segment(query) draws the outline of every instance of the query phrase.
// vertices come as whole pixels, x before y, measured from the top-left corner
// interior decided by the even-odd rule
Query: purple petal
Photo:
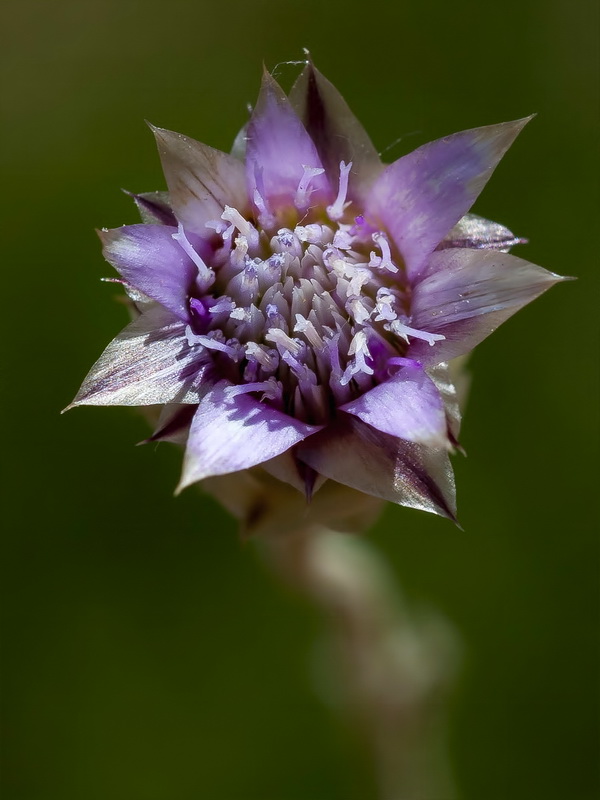
[[[518,310],[564,278],[511,255],[487,250],[449,249],[431,255],[427,277],[416,284],[413,293],[411,313],[411,327],[441,335],[446,338],[431,345],[422,340],[413,339],[407,355],[423,363],[433,364],[445,361],[468,352]]]
[[[157,191],[138,194],[126,192],[135,202],[141,217],[143,223],[148,224],[153,224],[168,225],[177,227],[177,220],[172,210],[168,192],[163,192]]]
[[[226,205],[234,207],[243,214],[248,210],[244,165],[234,157],[180,134],[151,126],[155,136],[168,188],[172,208],[178,220],[182,222],[186,231],[208,238],[215,232],[205,226],[207,222],[219,219]]]
[[[502,225],[473,214],[467,214],[454,226],[438,246],[437,250],[452,248],[490,249],[508,252],[510,248],[518,244],[526,244],[527,240],[515,236],[509,229]]]
[[[370,495],[402,505],[435,513],[455,520],[455,495],[453,475],[446,450],[442,448],[431,448],[401,440],[376,430],[355,417],[342,412],[325,430],[310,437],[299,445],[297,451],[298,457],[322,475]]]
[[[184,462],[183,472],[178,491],[196,482],[209,477],[231,473],[253,467],[279,455],[320,429],[320,426],[311,426],[277,411],[245,394],[230,396],[227,392],[228,384],[221,382],[205,395],[192,422]]]
[[[305,173],[304,167],[319,169],[323,167],[315,146],[287,98],[275,80],[265,71],[258,100],[247,128],[246,169],[250,198],[255,199],[257,191],[272,215],[281,207],[294,206],[297,192]],[[310,185],[310,204],[331,202],[332,197],[331,188],[324,173],[313,176]]]
[[[374,185],[368,200],[369,210],[381,219],[393,238],[406,266],[409,276],[414,277],[420,273],[429,256],[450,230],[469,209],[482,190],[501,158],[530,118],[464,131],[427,144],[398,160],[387,168]]]
[[[443,446],[447,441],[447,428],[445,411],[442,399],[435,385],[422,368],[406,366],[402,368],[396,375],[365,393],[357,399],[340,407],[342,410],[355,415],[365,422],[378,430],[396,437],[413,442]]]
[[[189,293],[198,275],[198,268],[172,236],[177,233],[177,229],[168,226],[139,224],[98,232],[103,245],[103,252],[105,257],[123,277],[126,281],[145,294],[160,303],[183,320],[189,320],[189,308],[188,303]],[[196,247],[201,250],[202,241],[193,236]]]
[[[291,104],[304,124],[317,149],[318,153],[332,185],[336,186],[340,176],[340,162],[352,162],[353,166],[349,181],[349,199],[358,199],[383,169],[380,158],[366,131],[350,109],[338,90],[309,62],[298,78],[291,91],[289,98]]]
[[[86,377],[70,408],[80,405],[153,405],[173,402],[182,403],[198,403],[201,395],[201,382],[208,368],[199,348],[189,348],[185,336],[185,324],[159,306],[154,306],[125,328],[107,347]]]

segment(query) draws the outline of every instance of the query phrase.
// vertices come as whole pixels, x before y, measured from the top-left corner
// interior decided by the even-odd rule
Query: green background
[[[114,288],[97,280],[112,272],[103,262],[93,228],[136,221],[135,211],[119,187],[140,191],[163,188],[159,164],[144,118],[227,150],[257,92],[262,60],[270,67],[309,48],[318,66],[340,89],[381,149],[403,137],[385,156],[390,160],[428,140],[462,129],[538,113],[504,161],[474,209],[531,239],[517,254],[579,281],[554,288],[479,347],[471,362],[474,377],[462,440],[469,458],[455,458],[462,532],[441,518],[390,506],[369,536],[393,568],[411,603],[440,608],[462,635],[466,655],[450,719],[452,758],[463,800],[589,800],[597,792],[598,563],[594,516],[598,488],[594,441],[597,418],[595,164],[597,117],[597,4],[541,0],[503,2],[251,2],[10,0],[4,6],[2,159],[3,163],[4,335],[4,499],[3,799],[19,800],[371,800],[372,786],[351,738],[322,705],[310,677],[319,622],[308,608],[265,572],[251,544],[239,543],[234,523],[212,502],[192,489],[173,499],[182,454],[175,447],[133,447],[147,433],[144,420],[128,409],[82,409],[60,417],[95,357],[126,322]],[[288,88],[298,68],[280,67],[277,74]]]

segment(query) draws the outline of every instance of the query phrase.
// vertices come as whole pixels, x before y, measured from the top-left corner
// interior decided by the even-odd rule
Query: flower
[[[139,315],[112,341],[88,374],[72,405],[163,406],[152,440],[184,441],[186,449],[179,490],[202,480],[227,502],[247,481],[282,482],[310,498],[319,491],[344,505],[340,484],[365,495],[455,518],[455,491],[449,453],[457,444],[460,414],[448,361],[465,354],[516,311],[562,278],[507,253],[519,240],[504,226],[467,213],[491,174],[528,119],[467,130],[427,144],[387,166],[337,90],[308,62],[288,98],[270,74],[265,71],[257,104],[229,155],[175,132],[153,127],[169,192],[133,195],[144,222],[100,232],[105,258],[114,266]],[[253,499],[237,512],[249,518]],[[232,490],[231,476],[241,478]]]

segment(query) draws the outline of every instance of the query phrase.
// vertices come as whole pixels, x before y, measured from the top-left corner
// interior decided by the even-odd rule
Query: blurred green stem
[[[315,526],[306,530],[262,538],[266,559],[282,580],[308,598],[326,620],[328,641],[331,646],[331,684],[373,760],[381,800],[452,800],[456,796],[452,785],[445,746],[445,720],[446,694],[456,667],[458,647],[455,635],[444,620],[433,614],[418,620],[410,618],[389,570],[365,539]]]

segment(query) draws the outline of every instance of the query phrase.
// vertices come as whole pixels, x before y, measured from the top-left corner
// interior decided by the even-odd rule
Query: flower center
[[[373,229],[360,214],[350,218],[346,197],[350,164],[340,163],[340,190],[334,203],[326,208],[306,209],[310,201],[310,180],[321,171],[306,166],[295,197],[296,208],[304,215],[296,226],[273,229],[275,218],[259,193],[257,224],[245,218],[236,208],[226,207],[220,220],[207,223],[219,237],[212,262],[206,265],[190,244],[181,225],[173,237],[198,266],[198,296],[189,300],[193,318],[187,330],[188,344],[209,350],[218,375],[232,382],[230,393],[259,392],[262,400],[303,421],[320,424],[328,421],[334,408],[360,395],[388,376],[404,359],[410,336],[433,342],[443,337],[410,328],[410,299],[400,266],[395,262],[386,232]]]

